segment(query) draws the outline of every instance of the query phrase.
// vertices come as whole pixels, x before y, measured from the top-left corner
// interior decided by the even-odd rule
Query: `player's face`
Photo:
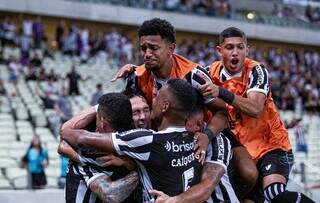
[[[228,72],[232,74],[235,74],[241,71],[243,67],[244,62],[247,55],[248,51],[247,45],[244,39],[240,37],[232,37],[228,38],[225,38],[223,43],[219,46],[217,46],[217,49],[220,54],[222,58],[223,63]]]
[[[140,45],[140,51],[141,55],[143,58],[146,69],[153,70],[159,70],[162,66],[163,68],[165,64],[171,56],[173,52],[175,47],[175,43],[170,43],[159,35],[148,35],[146,36],[142,36],[139,41]]]
[[[164,112],[165,112],[167,107],[166,106],[168,102],[167,102],[168,100],[166,99],[167,93],[166,95],[167,87],[165,86],[163,86],[159,91],[157,95],[153,100],[152,106],[151,117],[150,115],[153,125],[154,123],[157,127],[158,126],[161,124],[163,117]]]
[[[150,109],[145,99],[141,97],[137,96],[136,96],[130,99],[130,101],[132,106],[133,118],[134,123],[136,128],[142,128],[149,129],[150,127]]]

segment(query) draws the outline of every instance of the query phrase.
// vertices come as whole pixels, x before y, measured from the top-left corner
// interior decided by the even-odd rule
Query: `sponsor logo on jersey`
[[[181,144],[176,144],[175,142],[171,141],[172,142],[167,141],[164,147],[165,147],[165,148],[168,152],[172,151],[170,152],[176,152],[174,153],[181,152],[190,151],[194,149],[195,142],[194,141],[187,143],[186,144],[183,140]]]

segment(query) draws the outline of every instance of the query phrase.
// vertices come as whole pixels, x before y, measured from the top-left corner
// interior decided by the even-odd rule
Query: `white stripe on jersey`
[[[143,187],[142,192],[143,202],[154,202],[155,200],[155,199],[149,192],[149,190],[152,190],[153,188],[148,174],[143,164],[142,164],[138,161],[136,161],[137,165],[138,165],[138,169],[140,181],[141,182]]]
[[[85,182],[86,181],[80,180],[80,182],[78,186],[76,198],[76,202],[74,203],[83,203],[84,201],[85,195],[88,189]],[[95,203],[97,196],[92,192],[91,192],[89,200],[87,203]]]
[[[213,138],[214,139],[209,145],[207,150],[207,154],[205,162],[207,163],[218,164],[224,167],[225,171],[224,175],[221,178],[220,182],[213,191],[214,195],[210,195],[212,196],[207,200],[207,202],[216,202],[211,197],[215,195],[218,200],[222,202],[226,201],[223,196],[223,193],[221,188],[219,184],[221,184],[225,189],[229,199],[231,203],[239,203],[239,201],[236,196],[231,184],[229,180],[227,169],[227,168],[232,157],[232,153],[231,144],[228,138],[226,137],[221,133],[219,135]],[[212,146],[213,144],[211,143],[215,143],[218,145],[214,146]],[[215,147],[215,151],[211,148]],[[213,154],[215,152],[218,154]]]

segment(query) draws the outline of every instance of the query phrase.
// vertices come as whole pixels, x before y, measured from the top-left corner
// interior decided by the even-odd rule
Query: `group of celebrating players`
[[[119,70],[113,80],[127,77],[126,91],[119,93],[108,93],[99,98],[99,104],[75,116],[63,125],[61,131],[61,141],[57,152],[70,158],[66,184],[66,202],[155,202],[159,203],[188,202],[269,202],[273,203],[294,202],[314,202],[302,193],[287,191],[286,187],[293,162],[293,154],[286,129],[278,114],[271,95],[268,78],[268,71],[262,64],[246,57],[248,53],[247,39],[244,32],[237,28],[229,27],[220,33],[217,49],[222,59],[204,68],[175,53],[176,41],[174,27],[166,20],[156,18],[145,21],[139,28],[138,33],[140,50],[145,64],[138,66],[127,64]]]

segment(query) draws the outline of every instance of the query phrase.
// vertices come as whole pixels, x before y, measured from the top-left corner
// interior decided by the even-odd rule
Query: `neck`
[[[165,64],[164,62],[164,65],[157,70],[153,71],[154,75],[158,78],[164,79],[168,79],[170,77],[173,64],[172,58],[170,56],[170,60],[167,60]]]
[[[163,130],[170,127],[185,127],[185,120],[183,120],[175,118],[171,119],[166,117],[164,117],[159,127],[158,126],[158,131]]]

